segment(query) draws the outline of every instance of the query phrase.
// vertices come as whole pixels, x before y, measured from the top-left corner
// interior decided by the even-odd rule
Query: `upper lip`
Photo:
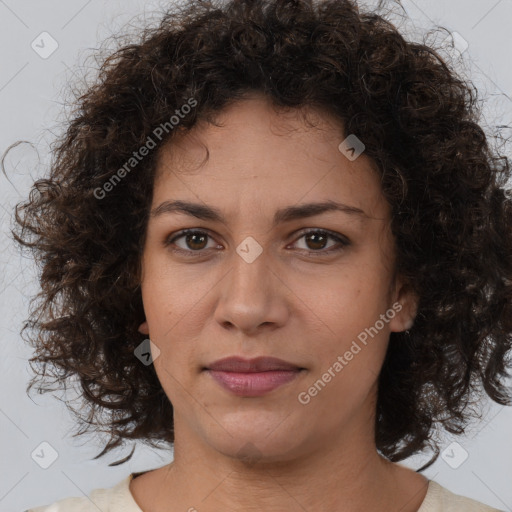
[[[207,370],[247,373],[282,370],[291,371],[295,371],[302,368],[296,365],[274,357],[264,357],[264,356],[251,359],[247,359],[237,356],[232,357],[227,357],[216,361],[206,367]]]

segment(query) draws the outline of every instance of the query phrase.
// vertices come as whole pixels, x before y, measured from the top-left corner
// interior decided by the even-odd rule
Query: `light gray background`
[[[13,186],[0,174],[0,221],[2,229],[0,244],[0,330],[3,356],[0,360],[1,397],[0,408],[0,511],[22,511],[29,507],[46,504],[65,497],[86,495],[94,488],[112,486],[132,472],[159,467],[170,461],[173,454],[138,446],[132,461],[116,468],[108,468],[107,464],[129,453],[130,445],[98,461],[89,460],[100,451],[99,440],[93,437],[72,439],[72,419],[63,404],[48,395],[27,397],[25,390],[30,375],[26,361],[32,353],[18,335],[27,312],[28,298],[37,292],[34,267],[29,260],[20,256],[8,237],[12,207],[28,193],[30,182],[44,174],[48,161],[48,145],[63,128],[62,105],[65,97],[67,81],[76,73],[75,67],[109,35],[116,32],[135,15],[152,12],[157,3],[139,0],[82,0],[54,1],[0,0],[0,153],[17,140],[30,140],[34,146],[21,145],[9,153],[6,164]],[[402,24],[402,30],[417,40],[437,23],[462,36],[457,44],[458,50],[446,50],[452,56],[463,51],[459,69],[472,78],[486,100],[483,105],[484,125],[512,125],[512,69],[510,55],[512,48],[512,0],[405,0],[403,4],[411,20]],[[444,437],[445,458],[457,466],[467,452],[467,458],[456,470],[441,458],[425,474],[453,491],[482,501],[502,510],[512,511],[512,409],[488,403],[485,419],[462,437]],[[30,45],[44,30],[58,42],[58,48],[48,59],[42,59]],[[47,442],[58,452],[58,459],[47,469],[42,469],[30,455],[43,442]],[[408,466],[416,468],[428,459],[423,455],[405,462]]]

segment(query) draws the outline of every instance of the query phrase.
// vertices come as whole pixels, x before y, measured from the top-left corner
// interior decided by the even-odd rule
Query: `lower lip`
[[[287,371],[283,370],[267,371],[263,372],[245,373],[206,370],[221,386],[238,396],[251,397],[261,396],[295,379],[301,372],[300,370]]]

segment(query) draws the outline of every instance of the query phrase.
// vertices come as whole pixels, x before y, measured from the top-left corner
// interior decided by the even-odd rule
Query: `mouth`
[[[215,362],[202,369],[226,390],[237,396],[248,397],[255,397],[267,394],[279,387],[294,380],[306,370],[299,366],[273,357],[261,357],[253,359],[246,359],[238,357],[228,357]]]

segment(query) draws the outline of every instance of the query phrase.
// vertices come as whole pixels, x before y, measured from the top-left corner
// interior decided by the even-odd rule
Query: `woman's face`
[[[308,111],[320,129],[308,126],[295,111],[277,114],[262,97],[257,96],[232,105],[220,115],[221,127],[203,124],[161,152],[151,208],[156,213],[149,220],[142,264],[142,292],[146,321],[140,328],[161,351],[153,362],[159,379],[174,408],[177,444],[182,436],[229,456],[239,457],[251,454],[266,460],[282,460],[330,448],[337,443],[372,445],[378,375],[385,355],[390,332],[409,328],[414,311],[414,302],[394,276],[394,242],[390,232],[390,209],[382,194],[378,176],[364,153],[351,162],[338,148],[344,138],[341,127],[323,113]],[[215,361],[232,356],[245,358],[272,357],[291,363],[296,370],[237,374],[209,369]],[[219,214],[220,220],[210,215],[197,216],[163,206],[172,201],[193,202],[204,213],[210,208]],[[310,211],[308,216],[278,214],[310,203],[342,203],[341,209]],[[198,232],[188,236],[178,236],[184,228]]]

